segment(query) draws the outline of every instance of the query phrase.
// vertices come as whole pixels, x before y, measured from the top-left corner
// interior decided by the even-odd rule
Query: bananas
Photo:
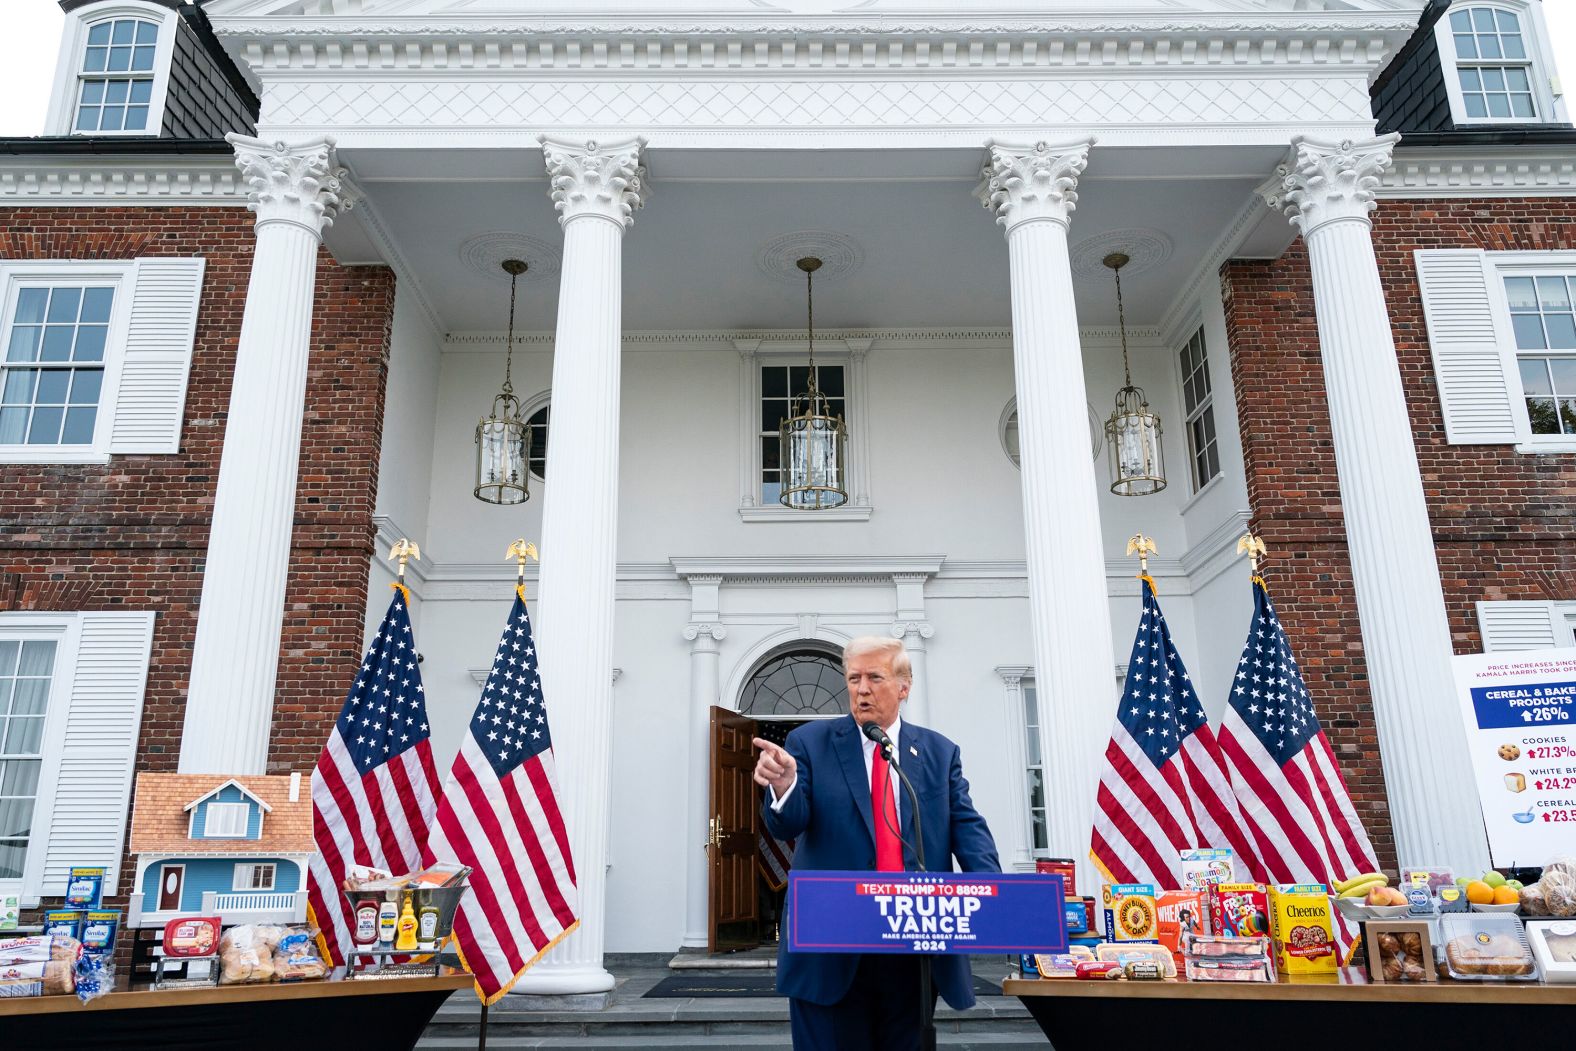
[[[1366,896],[1370,889],[1380,886],[1387,886],[1389,877],[1381,872],[1368,872],[1332,884],[1334,891],[1339,897],[1348,898],[1361,898]]]

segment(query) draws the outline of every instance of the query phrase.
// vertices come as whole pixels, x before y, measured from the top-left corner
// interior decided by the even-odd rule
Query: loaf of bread
[[[1478,933],[1454,938],[1445,943],[1446,956],[1452,970],[1460,974],[1512,976],[1520,976],[1532,973],[1534,965],[1519,940],[1507,934]]]

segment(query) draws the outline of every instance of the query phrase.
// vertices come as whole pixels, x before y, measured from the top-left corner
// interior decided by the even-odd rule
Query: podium
[[[1059,874],[1024,873],[882,872],[792,870],[789,875],[786,929],[781,933],[789,953],[902,954],[919,956],[922,1048],[935,1048],[934,1007],[930,957],[940,954],[1059,952],[1067,950],[1064,881]]]

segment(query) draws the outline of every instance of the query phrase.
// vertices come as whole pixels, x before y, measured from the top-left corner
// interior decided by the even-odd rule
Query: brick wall
[[[231,385],[231,374],[255,240],[251,214],[242,208],[0,210],[0,259],[124,259],[142,256],[205,256],[207,263],[178,455],[114,457],[108,465],[0,465],[0,609],[65,610],[132,608],[157,612],[137,763],[140,770],[172,770],[176,767],[205,554]],[[323,250],[319,260],[290,575],[268,773],[309,770],[342,700],[345,685],[359,660],[374,506],[394,279],[385,267],[341,267]]]
[[[1355,799],[1386,866],[1394,870],[1395,859],[1346,545],[1306,252],[1300,240],[1274,262],[1232,261],[1223,270],[1230,351],[1254,524],[1272,551],[1267,577]],[[1576,200],[1558,199],[1385,201],[1374,215],[1374,238],[1437,549],[1455,652],[1481,651],[1474,604],[1481,600],[1576,598],[1576,456],[1525,456],[1508,446],[1447,446],[1412,253],[1418,248],[1576,249]]]

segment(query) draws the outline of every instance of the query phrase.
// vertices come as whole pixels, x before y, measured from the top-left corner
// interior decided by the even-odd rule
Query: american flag
[[[1254,872],[1255,862],[1231,788],[1200,700],[1172,640],[1149,577],[1142,579],[1143,609],[1099,786],[1090,857],[1112,882],[1181,887],[1180,851],[1187,848],[1231,847],[1243,872]]]
[[[1287,639],[1262,581],[1254,578],[1254,618],[1239,663],[1218,741],[1244,818],[1269,883],[1330,883],[1379,869],[1375,853],[1352,803]],[[1352,932],[1340,922],[1344,943],[1352,945]]]
[[[795,847],[795,839],[781,840],[776,837],[762,824],[758,834],[758,868],[772,890],[779,891],[786,887]],[[786,747],[786,738],[797,723],[784,720],[763,720],[757,723],[755,735],[778,745]],[[764,801],[765,789],[757,787],[757,810]]]
[[[335,967],[344,965],[354,925],[353,911],[339,888],[352,865],[369,865],[400,875],[420,868],[436,801],[438,779],[432,755],[424,694],[404,589],[395,584],[395,594],[349,690],[338,719],[317,762],[312,779],[314,840],[318,851],[308,866],[308,905],[322,945]]]
[[[457,862],[473,869],[456,914],[454,934],[462,958],[474,975],[477,994],[489,1005],[505,994],[531,965],[578,926],[578,891],[566,826],[559,807],[550,731],[523,589],[519,589],[478,704],[446,782],[427,848],[427,861]]]

